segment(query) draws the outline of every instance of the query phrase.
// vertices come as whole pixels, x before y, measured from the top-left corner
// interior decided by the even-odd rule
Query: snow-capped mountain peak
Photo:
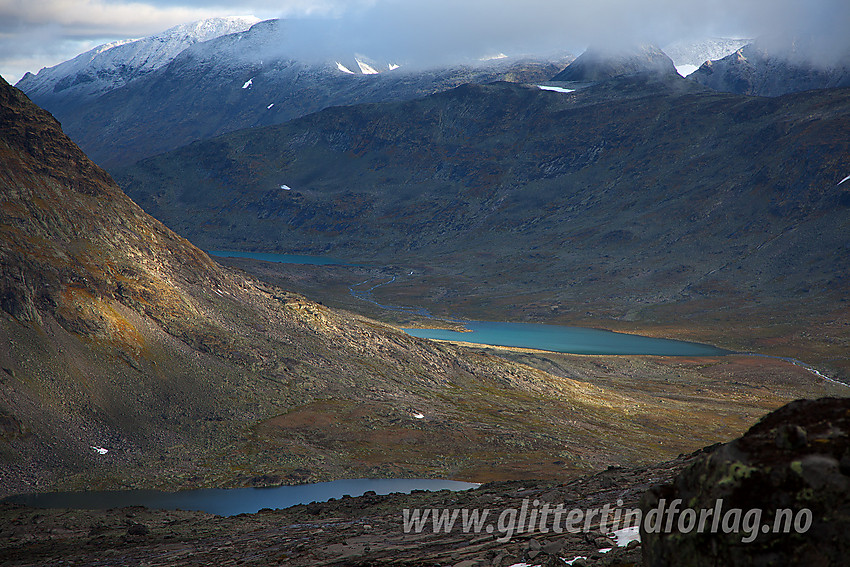
[[[189,46],[225,35],[246,30],[261,20],[252,16],[235,16],[208,19],[179,25],[157,34],[136,40],[121,40],[99,46],[72,59],[52,67],[42,69],[35,75],[28,73],[15,85],[32,97],[46,96],[63,91],[82,96],[96,95],[119,87],[134,79],[147,74],[166,65]]]
[[[704,38],[696,40],[680,40],[666,46],[662,49],[673,61],[677,70],[681,75],[686,76],[697,70],[703,63],[721,59],[737,51],[752,41],[751,39],[718,38]]]

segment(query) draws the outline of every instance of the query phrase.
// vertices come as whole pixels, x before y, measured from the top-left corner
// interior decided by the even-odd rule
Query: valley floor
[[[737,352],[795,359],[844,384],[850,384],[850,311],[845,296],[833,294],[779,298],[745,297],[731,290],[717,290],[685,297],[663,297],[652,303],[644,298],[619,297],[602,288],[599,297],[569,301],[561,299],[566,292],[558,287],[527,293],[515,275],[490,285],[434,267],[313,266],[264,262],[248,259],[216,258],[223,264],[243,270],[263,280],[306,295],[312,299],[404,327],[460,328],[458,319],[528,322],[579,326],[710,344]],[[771,373],[779,367],[766,362],[766,372]],[[788,363],[788,377],[797,373]],[[743,364],[750,368],[759,365],[759,361]],[[850,387],[843,394],[839,384],[838,395],[848,395]]]

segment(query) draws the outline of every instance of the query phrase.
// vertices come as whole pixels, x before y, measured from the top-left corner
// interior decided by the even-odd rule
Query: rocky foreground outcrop
[[[850,425],[850,399],[827,398],[794,402],[766,416],[743,437],[725,445],[716,445],[671,461],[635,468],[613,467],[575,480],[493,482],[465,492],[446,491],[352,497],[226,518],[198,512],[148,510],[140,507],[101,511],[40,510],[0,502],[0,554],[9,565],[258,565],[316,566],[320,565],[497,566],[529,565],[618,566],[846,566],[848,522],[848,429]],[[684,499],[682,507],[713,508],[717,498],[724,498],[723,509],[790,509],[794,513],[788,533],[766,534],[757,529],[755,540],[742,544],[742,534],[685,534],[675,531],[661,534],[641,532],[643,543],[609,535],[612,521],[632,522],[616,513],[601,525],[600,514],[578,523],[579,529],[555,530],[551,512],[547,517],[545,532],[535,520],[517,521],[508,533],[494,521],[495,516],[527,507],[539,519],[545,506],[563,505],[566,510],[599,511],[618,503],[623,512],[635,509],[642,497],[643,525],[654,523],[649,513],[661,500]],[[422,510],[489,510],[491,525],[498,529],[463,530],[460,518],[451,530],[435,530],[431,522],[424,522],[421,530],[405,528],[405,511]],[[793,523],[799,519],[808,524],[803,509],[811,510],[811,524],[800,534]],[[773,517],[765,513],[761,525],[772,525]]]
[[[825,398],[793,402],[763,418],[742,437],[725,445],[691,465],[671,483],[651,490],[641,504],[646,515],[663,504],[668,508],[680,498],[680,507],[696,510],[696,516],[686,511],[672,516],[672,531],[663,526],[659,533],[647,533],[647,523],[642,531],[644,559],[646,567],[678,566],[682,567],[796,565],[817,566],[846,565],[850,546],[847,536],[850,530],[850,398]],[[705,529],[699,529],[700,510],[713,510],[712,516],[706,516]],[[719,510],[720,522],[714,523]]]

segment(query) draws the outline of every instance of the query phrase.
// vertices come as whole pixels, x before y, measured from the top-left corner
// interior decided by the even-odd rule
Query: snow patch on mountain
[[[697,70],[700,66],[689,64],[680,64],[675,66],[677,71],[682,77],[686,77]]]
[[[260,20],[252,16],[233,16],[235,17],[213,18],[179,25],[160,33],[142,39],[117,41],[99,46],[72,59],[52,67],[42,69],[35,75],[28,73],[15,85],[31,97],[42,97],[57,93],[81,95],[97,95],[120,87],[130,81],[163,67],[190,46],[225,35],[247,30]]]
[[[554,86],[541,85],[537,85],[540,90],[542,90],[563,93],[570,93],[575,91],[575,89],[570,89],[562,87]]]
[[[336,62],[337,69],[345,73],[350,74],[355,74],[355,73],[339,62]]]
[[[362,74],[367,75],[376,74],[380,73],[378,71],[367,63],[359,59],[355,59],[356,62]]]
[[[726,38],[707,38],[692,40],[680,40],[661,48],[673,61],[679,73],[685,76],[693,72],[705,62],[721,59],[737,51],[753,41],[749,39]]]

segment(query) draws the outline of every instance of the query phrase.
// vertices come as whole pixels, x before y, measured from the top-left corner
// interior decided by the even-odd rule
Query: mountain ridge
[[[656,46],[647,44],[624,49],[609,49],[593,46],[589,48],[562,71],[553,77],[551,81],[578,82],[590,82],[638,74],[677,74],[676,68],[671,58]]]
[[[120,87],[165,65],[191,45],[235,32],[242,31],[261,20],[252,16],[234,16],[201,20],[179,25],[154,35],[134,40],[122,40],[98,46],[67,61],[48,68],[42,68],[37,74],[27,73],[17,82],[16,87],[28,93],[31,98],[46,100],[59,93],[77,98],[92,97]]]
[[[799,47],[796,41],[791,41],[778,47],[765,41],[756,41],[719,60],[706,62],[691,74],[689,78],[716,91],[750,95],[774,97],[792,93],[818,89],[850,87],[850,54],[831,54],[837,61],[826,63],[822,62],[806,51],[805,42]]]
[[[168,63],[143,77],[97,96],[81,98],[33,93],[33,100],[55,114],[67,132],[93,160],[103,166],[130,163],[194,141],[241,128],[278,123],[331,106],[364,102],[415,98],[468,82],[488,82],[493,80],[544,81],[556,73],[564,64],[549,60],[502,59],[444,68],[407,69],[403,67],[377,74],[350,74],[343,72],[331,61],[299,60],[279,45],[286,21],[268,20],[256,24],[246,31],[222,36],[185,48]]]

